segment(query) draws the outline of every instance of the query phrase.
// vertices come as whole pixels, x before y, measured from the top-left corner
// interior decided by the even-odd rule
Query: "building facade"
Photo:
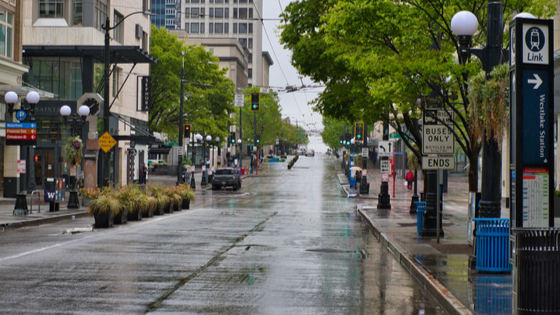
[[[149,0],[98,0],[94,1],[72,0],[22,0],[22,38],[24,63],[29,66],[29,72],[23,79],[31,85],[53,94],[53,99],[40,101],[36,108],[37,128],[37,146],[21,148],[21,158],[27,161],[27,174],[22,180],[22,190],[30,186],[37,189],[43,188],[46,178],[66,178],[83,175],[85,187],[97,187],[101,182],[97,163],[100,152],[96,139],[100,136],[97,129],[98,118],[102,118],[102,104],[90,105],[91,113],[85,124],[65,125],[59,111],[61,106],[69,104],[74,114],[83,103],[77,103],[87,92],[103,96],[104,81],[103,76],[105,31],[103,27],[109,17],[109,26],[115,26],[110,32],[110,60],[109,93],[111,134],[119,142],[109,152],[111,159],[110,167],[111,175],[110,182],[126,184],[130,179],[128,152],[131,145],[130,137],[147,131],[148,112],[139,110],[141,79],[149,75],[149,63],[153,62],[148,54],[151,23],[149,16],[141,14],[150,10]],[[85,158],[81,166],[76,168],[64,161],[64,145],[71,135],[80,135],[83,141]],[[136,170],[133,178],[138,178],[138,166],[147,161],[148,144],[138,143],[136,149],[138,153],[132,161]]]
[[[263,15],[263,0],[187,0],[183,1],[177,0],[175,8],[176,28],[185,31],[190,40],[201,38],[234,38],[249,52],[247,73],[248,79],[248,86],[265,86],[262,67],[263,61],[262,43],[263,27],[261,19]],[[156,17],[152,17],[152,21],[163,21],[159,10]],[[164,13],[172,13],[171,5],[167,6]],[[153,3],[164,0],[152,0]]]

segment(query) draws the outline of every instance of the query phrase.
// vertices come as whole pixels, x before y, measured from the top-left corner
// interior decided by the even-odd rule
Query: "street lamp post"
[[[101,28],[105,31],[104,46],[104,88],[103,111],[103,127],[105,132],[110,132],[110,104],[109,100],[110,96],[109,89],[110,59],[110,38],[109,31],[115,29],[129,17],[136,14],[153,15],[157,15],[151,13],[148,11],[137,11],[129,14],[113,26],[109,26],[109,16],[106,17],[105,25],[104,23]],[[105,187],[109,185],[109,170],[110,156],[109,152],[105,153],[103,151],[101,162],[102,186]]]
[[[27,102],[30,106],[28,107],[24,106],[24,104],[21,105],[22,110],[30,114],[30,119],[31,123],[35,123],[35,119],[34,114],[35,108],[40,99],[40,95],[36,91],[32,91],[27,94],[26,98]],[[26,194],[22,193],[17,193],[16,198],[16,204],[14,208],[13,215],[28,215],[27,198]],[[6,117],[6,121],[13,122],[13,109],[14,105],[18,102],[19,98],[16,92],[10,91],[5,94],[4,100],[8,106],[7,111],[10,117]],[[28,184],[28,189],[32,187],[29,182]]]
[[[453,18],[451,22],[452,31],[457,35],[459,43],[459,62],[464,65],[467,61],[471,54],[476,55],[482,64],[482,68],[488,75],[496,66],[506,61],[508,57],[507,50],[503,49],[503,5],[502,0],[488,0],[487,39],[487,46],[481,49],[471,48],[471,41],[478,28],[478,22],[475,15],[467,11],[458,12]],[[484,218],[499,218],[501,215],[501,175],[502,165],[501,154],[499,150],[499,143],[494,139],[488,139],[485,132],[484,135],[483,148],[481,200],[480,202],[479,217]]]
[[[195,189],[196,188],[195,179],[194,181],[195,167],[196,163],[195,162],[195,149],[194,151],[195,141],[198,142],[199,142],[202,140],[202,136],[200,134],[196,134],[193,138],[192,145],[192,162],[193,164],[191,168],[192,173],[191,176],[191,188]]]
[[[74,137],[76,133],[76,127],[84,124],[87,116],[90,114],[90,109],[87,105],[83,105],[78,109],[78,113],[72,114],[72,109],[67,105],[65,105],[60,108],[60,113],[63,118],[64,124],[66,126],[70,120],[72,124],[72,136]],[[69,176],[70,184],[70,189],[71,187],[67,208],[76,209],[80,208],[79,204],[78,193],[75,187],[75,176]]]
[[[200,62],[196,64],[186,73],[184,71],[184,57],[186,52],[182,50],[182,66],[180,75],[181,75],[180,103],[179,114],[179,130],[178,149],[177,172],[177,185],[181,184],[185,181],[182,176],[182,160],[184,144],[183,140],[184,134],[183,135],[184,129],[184,94],[184,90],[185,76],[195,69],[198,65],[203,64],[215,64],[212,62]],[[191,180],[191,187],[195,188],[193,183]]]
[[[240,139],[237,140],[239,153],[238,155],[239,163],[239,167],[242,168],[242,140]]]

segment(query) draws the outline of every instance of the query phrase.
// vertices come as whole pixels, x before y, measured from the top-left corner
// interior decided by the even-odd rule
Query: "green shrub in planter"
[[[96,199],[91,201],[88,208],[88,213],[94,217],[95,221],[95,227],[99,228],[103,228],[112,227],[114,223],[114,216],[120,214],[121,206],[118,200],[113,196],[109,194],[103,194]]]

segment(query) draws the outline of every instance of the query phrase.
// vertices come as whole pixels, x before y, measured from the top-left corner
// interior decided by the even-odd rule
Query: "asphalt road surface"
[[[284,164],[264,165],[268,170],[257,177],[245,178],[241,190],[201,191],[189,210],[129,223],[109,229],[95,229],[89,232],[69,233],[63,232],[91,227],[94,218],[84,218],[35,227],[0,232],[0,314],[399,314],[442,314],[441,310],[433,300],[378,242],[365,225],[355,216],[354,207],[359,200],[345,198],[336,179],[335,160],[317,154],[314,158],[302,156],[290,172]],[[169,184],[176,180],[170,176]]]

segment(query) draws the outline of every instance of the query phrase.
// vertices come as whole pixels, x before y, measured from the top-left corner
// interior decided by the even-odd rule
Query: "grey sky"
[[[274,90],[285,89],[287,85],[302,86],[302,82],[296,69],[291,65],[290,61],[291,51],[283,49],[279,42],[279,34],[278,27],[280,24],[280,20],[266,20],[269,19],[276,19],[280,15],[291,0],[264,0],[264,7],[262,15],[264,19],[263,40],[263,51],[268,51],[274,62],[270,70],[270,85]],[[316,95],[322,91],[322,87],[289,93],[279,91],[279,95],[281,99],[282,113],[282,117],[289,117],[292,122],[297,121],[298,125],[303,127],[309,131],[315,130],[322,131],[322,116],[318,113],[314,113],[308,103],[318,96]],[[315,85],[309,78],[303,77],[303,83],[308,86]]]

